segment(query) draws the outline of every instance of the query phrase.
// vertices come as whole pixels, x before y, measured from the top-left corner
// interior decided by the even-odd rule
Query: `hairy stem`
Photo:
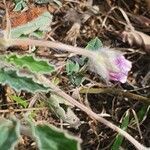
[[[23,45],[27,46],[25,45],[34,46],[40,46],[52,48],[61,50],[71,52],[77,54],[84,55],[82,56],[90,57],[90,59],[93,55],[94,54],[90,51],[86,50],[82,48],[76,47],[69,45],[58,42],[54,41],[56,42],[51,41],[37,40],[29,39],[25,38],[27,39],[11,39],[9,40],[10,46],[17,45]]]

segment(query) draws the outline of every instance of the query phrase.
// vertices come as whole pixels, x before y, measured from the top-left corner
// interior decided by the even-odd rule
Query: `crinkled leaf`
[[[67,60],[66,67],[67,74],[70,75],[74,73],[77,73],[79,71],[80,67],[78,63],[76,62],[70,61],[72,60]]]
[[[80,74],[77,74],[69,76],[69,78],[72,84],[77,85],[75,86],[80,86],[84,81],[85,80],[84,75]]]
[[[11,37],[13,38],[17,38],[21,36],[22,35],[27,35],[37,30],[42,31],[43,31],[47,30],[50,25],[52,21],[52,16],[49,12],[45,12],[42,14],[37,18],[32,21],[29,22],[23,25],[19,26],[15,27],[17,28],[12,28],[11,31]]]
[[[79,73],[80,71],[80,67],[78,62],[74,62],[70,60],[67,60],[66,67],[67,75],[69,75],[70,81],[74,84],[78,86],[79,85],[84,81],[83,75]],[[79,60],[80,62],[80,59]]]
[[[45,125],[43,124],[40,125],[32,126],[33,133],[34,135],[37,140],[37,145],[38,143],[39,150],[79,150],[79,141],[78,139],[71,136],[64,131],[56,128],[57,127]]]
[[[86,49],[95,51],[103,47],[103,45],[101,41],[97,36],[96,38],[91,40],[91,42],[90,40],[85,48],[86,48]]]
[[[116,138],[112,146],[111,150],[119,150],[120,147],[123,141],[124,137],[119,134],[116,136]],[[128,126],[130,120],[129,117],[130,117],[129,110],[127,110],[122,120],[121,129],[126,130]]]
[[[50,98],[48,100],[48,105],[49,107],[59,118],[68,123],[73,127],[77,127],[76,128],[80,125],[80,121],[78,117],[76,115],[71,109],[72,105],[70,103],[66,102],[66,100],[61,97],[54,94],[51,94]]]
[[[20,56],[16,54],[12,54],[14,55],[10,55],[6,56],[6,60],[10,63],[11,63],[19,67],[24,68],[22,67],[27,67],[31,72],[38,73],[52,73],[50,72],[54,71],[54,66],[49,63],[45,60],[35,58],[33,55],[26,55]]]
[[[55,105],[53,106],[55,106],[56,103],[56,106],[59,104],[64,104],[68,106],[73,107],[73,105],[65,100],[65,99],[55,94],[51,94],[50,98],[52,103],[54,102],[52,101],[56,102],[55,101],[57,102],[53,104]]]
[[[8,120],[4,118],[0,118],[0,149],[3,150],[14,150],[14,147],[19,139],[20,135],[19,130],[19,122],[15,120]]]
[[[23,76],[19,76],[17,72],[14,70],[10,70],[0,69],[0,83],[4,85],[7,84],[13,88],[17,91],[25,90],[29,92],[33,92],[33,93],[37,91],[47,91],[48,89],[48,88],[41,84],[37,83],[30,77]]]
[[[20,11],[26,7],[27,7],[27,5],[25,1],[26,0],[15,0],[15,8],[12,10],[16,11]]]

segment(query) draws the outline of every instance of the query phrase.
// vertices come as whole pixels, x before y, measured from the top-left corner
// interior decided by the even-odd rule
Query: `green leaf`
[[[43,39],[44,37],[44,33],[41,31],[37,30],[32,33],[30,33],[30,36],[33,37],[40,39]]]
[[[20,56],[16,54],[12,54],[14,55],[8,55],[6,56],[6,60],[10,63],[11,63],[17,66],[18,67],[22,68],[27,67],[31,72],[36,73],[50,73],[55,70],[54,66],[49,63],[45,60],[35,58],[33,55],[22,55]]]
[[[85,49],[93,51],[96,51],[103,47],[103,45],[101,41],[98,37],[95,38],[89,41],[86,47],[85,48]],[[83,56],[79,59],[82,61],[82,64],[86,64],[84,63],[87,62],[88,58],[87,60],[87,57]],[[94,58],[93,57],[93,59],[94,59]]]
[[[66,65],[67,76],[68,74],[69,76],[69,78],[72,83],[73,84],[77,86],[79,86],[84,80],[84,78],[82,77],[84,77],[80,71],[82,71],[80,70],[84,68],[80,68],[79,63],[78,62],[74,62],[68,59]],[[82,61],[82,57],[81,59],[78,60],[81,61]]]
[[[148,113],[148,112],[150,108],[150,106],[144,104],[140,109],[137,114],[137,116],[140,123],[142,121],[147,117]]]
[[[20,137],[19,128],[19,122],[15,120],[8,120],[4,118],[0,118],[0,149],[3,150],[14,150],[14,147],[18,141]]]
[[[56,95],[57,94],[51,94],[50,98],[47,100],[49,108],[50,108],[50,110],[54,112],[59,118],[68,123],[73,127],[78,128],[79,124],[80,126],[80,121],[78,117],[76,115],[71,109],[72,105],[70,103],[66,102],[66,100],[65,99],[61,97]]]
[[[97,36],[96,38],[91,40],[91,42],[90,40],[85,48],[86,48],[86,49],[95,51],[103,47],[103,45],[101,41]]]
[[[13,101],[18,102],[16,103],[24,107],[25,109],[28,105],[28,102],[20,97],[19,96],[11,95],[9,96]]]
[[[38,143],[39,150],[79,150],[79,139],[73,137],[66,133],[65,131],[58,129],[55,127],[51,125],[48,125],[50,126],[43,124],[39,124],[41,125],[32,126],[32,130],[34,135],[37,140],[37,145]]]
[[[116,136],[116,138],[112,146],[111,150],[119,150],[119,148],[121,145],[123,141],[124,137],[119,134]],[[122,120],[121,129],[126,130],[128,126],[130,120],[129,117],[130,117],[129,110],[127,110]]]
[[[66,70],[68,75],[72,75],[73,73],[77,73],[79,71],[80,67],[78,63],[77,62],[75,63],[72,61],[71,60],[67,60],[66,66]]]
[[[11,38],[17,38],[21,36],[22,35],[27,35],[37,30],[41,31],[45,31],[49,28],[52,21],[52,16],[49,12],[45,12],[42,14],[37,18],[32,21],[27,23],[27,24],[22,25],[15,28],[12,28],[11,31]]]
[[[16,7],[12,10],[16,11],[20,11],[22,9],[22,5],[19,1],[15,6]]]
[[[143,104],[143,106],[140,106],[142,107],[138,110],[137,115],[138,120],[140,124],[147,118],[149,110],[150,110],[150,106]],[[137,122],[135,118],[134,116],[130,121],[130,125],[133,126],[134,126],[138,123]]]
[[[26,7],[27,7],[27,5],[25,1],[26,0],[15,0],[15,8],[12,10],[16,11],[20,11]]]
[[[4,85],[7,84],[13,88],[17,91],[25,90],[26,91],[34,93],[34,92],[41,91],[48,91],[48,87],[46,87],[43,85],[35,82],[31,77],[21,76],[14,70],[10,70],[0,69],[0,83]]]
[[[79,86],[83,83],[85,79],[83,75],[79,74],[74,74],[76,75],[70,75],[69,78],[72,83],[73,84],[77,86]]]

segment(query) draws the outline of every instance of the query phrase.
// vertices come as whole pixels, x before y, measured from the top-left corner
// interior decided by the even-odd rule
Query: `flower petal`
[[[122,83],[125,83],[127,79],[128,73],[131,69],[132,65],[132,63],[126,59],[125,58],[123,55],[120,55],[116,58],[115,63],[117,66],[119,71],[115,72],[112,70],[110,70],[109,77],[110,75],[110,80],[119,81]]]
[[[116,62],[115,62],[118,67],[121,71],[125,73],[131,70],[132,64],[132,63],[128,60],[122,55],[121,55],[116,58]]]
[[[117,81],[122,82],[120,83],[125,83],[127,80],[127,75],[129,74],[124,74],[120,72],[121,73],[117,72],[110,72],[109,74],[110,80]]]

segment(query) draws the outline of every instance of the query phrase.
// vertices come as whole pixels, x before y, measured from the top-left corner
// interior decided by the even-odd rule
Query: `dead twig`
[[[80,88],[80,93],[88,93],[86,92],[93,94],[103,93],[107,93],[117,95],[122,95],[124,97],[131,98],[129,99],[137,100],[141,102],[143,102],[147,104],[150,104],[150,98],[149,98],[139,95],[132,93],[129,92],[124,90],[112,88],[89,88],[91,89],[87,88],[82,88],[81,90]]]

